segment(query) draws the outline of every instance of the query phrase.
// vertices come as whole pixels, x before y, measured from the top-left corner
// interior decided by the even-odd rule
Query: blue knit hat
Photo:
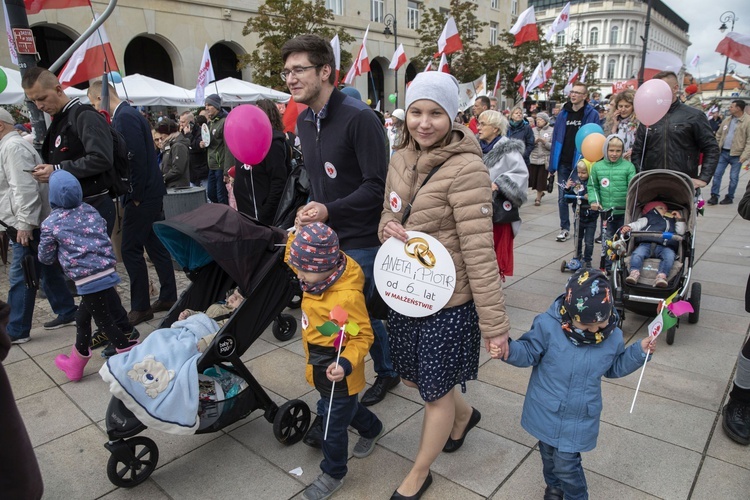
[[[334,269],[337,265],[340,256],[339,241],[336,233],[328,226],[320,222],[316,222],[305,226],[299,229],[290,247],[289,262],[294,267],[304,271],[313,272],[325,272]]]
[[[598,323],[610,318],[613,310],[613,304],[610,284],[604,273],[595,269],[582,269],[571,276],[567,283],[563,306],[570,318],[584,324]]]

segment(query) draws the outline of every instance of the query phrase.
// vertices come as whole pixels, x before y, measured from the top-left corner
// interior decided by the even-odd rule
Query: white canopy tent
[[[0,66],[7,76],[8,83],[6,88],[0,95],[0,105],[21,105],[25,98],[24,92],[21,86],[21,76],[18,70]],[[70,97],[81,97],[83,101],[88,102],[85,91],[70,87],[64,91]]]
[[[189,107],[194,106],[194,96],[186,89],[173,85],[139,74],[133,74],[122,78],[122,82],[114,85],[121,100],[126,100],[131,104],[137,106],[170,106]]]
[[[255,102],[261,99],[268,99],[279,102],[287,102],[291,96],[286,93],[234,78],[229,77],[212,83],[206,87],[205,92],[206,96],[217,93],[221,96],[222,104],[236,104],[248,102]],[[195,88],[189,91],[194,104]]]

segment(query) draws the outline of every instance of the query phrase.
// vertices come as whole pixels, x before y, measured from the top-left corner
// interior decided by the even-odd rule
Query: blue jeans
[[[721,181],[726,169],[727,165],[731,166],[730,173],[729,187],[726,197],[732,201],[734,198],[735,192],[738,185],[738,180],[741,166],[739,156],[730,156],[729,151],[725,149],[721,151],[720,157],[714,174],[711,189],[711,195],[718,197],[720,192]]]
[[[370,316],[371,323],[374,335],[374,342],[370,349],[370,353],[374,363],[374,369],[377,375],[381,377],[395,377],[399,374],[394,370],[391,359],[387,333],[384,325],[382,321]],[[378,293],[375,286],[373,275],[373,271],[374,259],[380,247],[372,247],[370,248],[354,249],[346,250],[345,253],[359,264],[363,271],[365,278],[364,294],[366,299],[369,299],[373,293]]]
[[[341,479],[347,474],[348,444],[348,426],[352,427],[359,432],[360,436],[367,438],[373,438],[379,434],[383,425],[375,414],[358,402],[357,394],[346,397],[334,397],[332,405],[327,437],[322,443],[323,459],[320,465],[321,470],[335,479]],[[330,396],[321,394],[321,400],[325,400],[327,406]],[[323,427],[325,432],[325,415],[322,415],[324,419]]]
[[[207,191],[208,199],[213,203],[220,203],[228,205],[228,193],[223,179],[224,175],[222,168],[217,170],[209,170],[209,173],[207,181]]]
[[[25,247],[18,243],[11,243],[13,256],[9,273],[9,285],[8,302],[10,308],[9,322],[7,328],[7,332],[12,339],[28,337],[31,327],[36,295],[36,290],[26,288],[22,266],[23,256],[30,254],[37,256],[29,247]],[[66,285],[62,269],[57,265],[43,265],[35,258],[37,274],[52,309],[54,313],[66,319],[73,318],[76,312],[75,302]],[[34,230],[33,234],[35,241],[39,242],[39,230]]]
[[[662,245],[645,242],[638,245],[631,255],[630,270],[636,270],[641,271],[644,259],[648,258],[652,256],[661,260],[659,265],[658,272],[667,275],[674,264],[675,256],[675,252],[672,248]],[[652,254],[652,245],[654,248]]]
[[[560,228],[567,231],[570,231],[570,218],[571,208],[575,211],[575,206],[568,202],[564,197],[564,187],[572,171],[572,165],[559,164],[557,172],[558,192],[558,203],[560,223]]]
[[[576,255],[578,259],[591,264],[592,259],[595,235],[599,217],[595,211],[590,215],[580,215],[579,220],[579,226],[576,250]]]
[[[563,489],[565,500],[585,500],[589,499],[586,479],[582,465],[580,453],[575,453],[563,452],[552,446],[539,441],[539,448],[543,463],[543,476],[548,487]]]

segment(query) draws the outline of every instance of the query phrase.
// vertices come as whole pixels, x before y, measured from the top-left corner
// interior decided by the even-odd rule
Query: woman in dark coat
[[[261,163],[252,166],[246,165],[237,165],[235,177],[234,192],[238,211],[257,219],[266,224],[272,224],[280,201],[289,172],[291,156],[284,132],[281,116],[274,102],[263,98],[255,104],[269,116],[272,127],[272,142],[269,152]]]
[[[533,131],[530,125],[524,118],[523,108],[517,106],[512,109],[509,119],[509,126],[506,136],[510,139],[516,139],[522,141],[525,146],[523,157],[527,167],[530,165],[530,156],[535,144],[535,140]]]

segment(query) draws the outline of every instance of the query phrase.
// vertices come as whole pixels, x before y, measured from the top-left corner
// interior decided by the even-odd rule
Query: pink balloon
[[[652,79],[640,86],[636,92],[634,100],[634,107],[636,115],[639,121],[647,126],[653,125],[666,115],[672,103],[673,94],[671,88],[664,80],[656,79]]]
[[[263,110],[253,105],[246,104],[234,108],[227,117],[224,126],[224,137],[227,145],[232,154],[240,161],[248,165],[257,165],[264,159],[270,148],[272,140],[272,127],[269,119]]]

